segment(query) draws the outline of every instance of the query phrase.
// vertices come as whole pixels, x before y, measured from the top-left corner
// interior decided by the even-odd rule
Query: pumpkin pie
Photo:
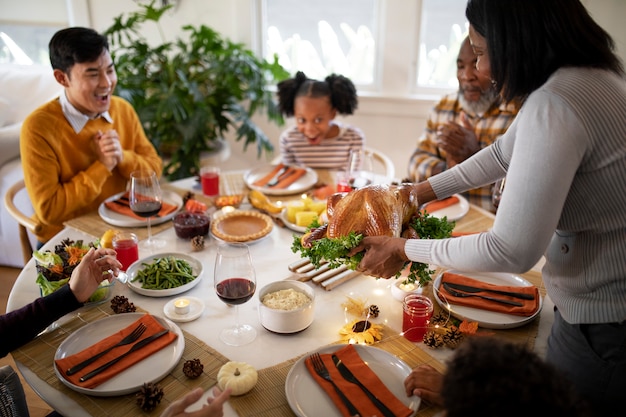
[[[265,236],[271,232],[273,225],[271,218],[264,214],[254,211],[233,211],[217,218],[211,223],[211,232],[217,238],[227,242],[248,242],[257,240]]]

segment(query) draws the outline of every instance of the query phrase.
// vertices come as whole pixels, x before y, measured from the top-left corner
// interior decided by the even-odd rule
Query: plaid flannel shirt
[[[441,163],[446,169],[446,153],[438,148],[436,140],[436,134],[439,127],[451,122],[461,124],[460,114],[464,110],[475,130],[481,149],[493,143],[499,136],[503,134],[513,121],[519,109],[518,104],[504,103],[492,106],[484,115],[477,115],[462,109],[457,92],[443,97],[441,101],[435,105],[431,112],[423,135],[419,138],[417,146],[409,161],[409,178],[413,181],[423,181],[432,176],[433,169]],[[470,190],[464,195],[470,202],[490,211],[496,211],[491,201],[491,184],[477,189]]]

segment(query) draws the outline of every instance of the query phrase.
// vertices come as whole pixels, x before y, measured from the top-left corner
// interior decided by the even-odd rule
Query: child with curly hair
[[[360,129],[343,124],[335,120],[336,114],[351,115],[357,107],[357,95],[355,86],[349,79],[341,75],[331,74],[322,81],[307,78],[303,72],[297,72],[294,78],[285,80],[276,85],[280,111],[287,117],[295,117],[296,125],[284,131],[279,140],[282,163],[289,165],[302,165],[312,168],[346,169],[351,149],[363,149],[365,138]]]

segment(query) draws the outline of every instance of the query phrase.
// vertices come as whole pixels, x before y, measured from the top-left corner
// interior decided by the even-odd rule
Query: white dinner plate
[[[168,319],[154,316],[162,326],[179,335],[175,341],[94,388],[85,388],[75,385],[63,377],[55,362],[54,369],[57,376],[63,384],[76,391],[88,395],[105,397],[123,395],[138,391],[144,383],[159,381],[164,377],[177,365],[181,358],[185,347],[184,335],[179,327]],[[126,313],[110,316],[88,324],[82,327],[67,337],[59,346],[54,357],[55,361],[72,355],[81,351],[130,325],[141,318],[145,313]]]
[[[132,264],[126,271],[127,278],[127,284],[131,289],[139,294],[152,297],[165,297],[183,293],[191,289],[197,285],[202,278],[203,272],[203,267],[200,261],[194,257],[183,253],[159,253],[140,259]],[[156,259],[170,256],[187,261],[191,265],[193,273],[197,277],[192,281],[179,287],[158,290],[142,288],[142,283],[138,281],[133,281],[137,274],[146,267],[144,264],[150,264]]]
[[[254,182],[262,178],[272,171],[276,167],[273,165],[266,165],[248,170],[244,175],[244,181],[249,188],[257,190],[267,195],[289,195],[303,192],[313,187],[317,183],[318,177],[316,172],[310,168],[306,168],[306,173],[292,184],[285,188],[279,189],[275,189],[268,187],[261,187],[254,185]]]
[[[459,202],[455,204],[433,212],[432,213],[428,212],[433,216],[439,218],[447,217],[447,221],[454,221],[459,220],[465,216],[468,212],[470,207],[468,200],[464,197],[459,194],[454,194],[459,200]]]
[[[106,207],[105,202],[116,200],[126,193],[122,192],[110,197],[100,204],[98,211],[101,218],[107,223],[115,226],[124,227],[140,227],[147,226],[147,220],[140,220],[112,211]],[[183,204],[182,198],[176,193],[168,190],[162,190],[162,201],[169,204],[175,205],[176,209],[167,215],[160,217],[152,217],[150,220],[152,225],[157,225],[169,221],[175,216],[182,206]]]
[[[304,362],[307,356],[303,356],[293,366],[286,377],[285,388],[287,400],[293,412],[300,417],[315,417],[320,416],[331,417],[335,416],[341,417],[341,414],[326,393],[317,383],[310,374]],[[354,345],[361,358],[372,369],[391,392],[408,407],[416,412],[419,407],[421,399],[415,396],[407,397],[404,388],[404,380],[410,374],[411,369],[404,361],[385,351],[374,347],[362,345]],[[344,345],[335,345],[322,348],[317,351],[321,354],[332,353],[346,346]]]
[[[439,297],[439,290],[443,273],[442,271],[436,277],[433,283],[434,295],[437,302],[444,310],[448,311],[454,316],[462,320],[472,321],[477,322],[480,327],[494,329],[505,329],[519,327],[524,325],[535,319],[539,314],[543,305],[543,299],[539,295],[539,307],[533,315],[527,317],[497,312],[459,305],[448,304]],[[447,272],[465,276],[485,282],[497,285],[516,286],[520,287],[533,286],[530,282],[518,275],[506,273],[466,272],[462,272],[454,270],[448,270]]]
[[[205,306],[202,300],[198,298],[194,297],[184,297],[190,302],[189,306],[190,308],[188,314],[178,314],[175,310],[174,302],[178,300],[176,299],[171,300],[167,303],[166,303],[163,310],[165,315],[171,320],[177,322],[187,322],[192,321],[196,319],[201,316],[204,310]]]

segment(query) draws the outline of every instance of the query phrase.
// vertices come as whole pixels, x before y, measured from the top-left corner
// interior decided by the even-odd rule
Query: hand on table
[[[405,379],[404,383],[407,396],[415,395],[420,397],[421,399],[438,406],[443,406],[443,399],[441,395],[441,391],[443,379],[443,374],[442,374],[429,365],[420,365],[412,370],[408,377]]]
[[[209,397],[207,400],[207,405],[205,405],[199,410],[191,412],[185,412],[186,408],[200,399],[203,394],[202,388],[196,388],[180,399],[172,403],[161,415],[161,417],[219,417],[223,416],[223,404],[229,399],[231,390],[227,389],[222,392],[217,388],[213,388],[213,397]]]

